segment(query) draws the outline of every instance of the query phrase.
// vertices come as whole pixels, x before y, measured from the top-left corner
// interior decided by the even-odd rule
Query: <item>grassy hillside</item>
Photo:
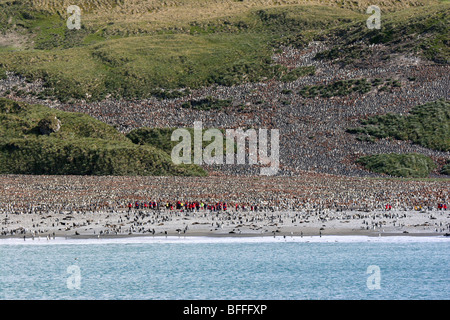
[[[101,100],[108,96],[119,98],[143,98],[154,96],[161,99],[185,96],[194,89],[212,85],[233,85],[270,79],[287,82],[316,73],[314,66],[304,66],[291,70],[273,61],[272,56],[284,45],[303,48],[312,40],[326,41],[332,47],[314,58],[357,67],[373,58],[390,59],[393,54],[414,54],[441,64],[449,64],[448,22],[450,1],[428,0],[358,0],[354,1],[332,0],[153,0],[0,0],[0,79],[6,78],[6,70],[25,76],[29,80],[43,79],[47,88],[39,96],[54,96],[65,102],[76,99]],[[0,103],[0,173],[75,174],[204,175],[204,171],[194,166],[173,166],[169,153],[175,143],[170,142],[171,129],[140,129],[124,136],[111,127],[79,114],[72,114],[2,99]],[[415,108],[407,116],[382,115],[362,121],[361,127],[350,129],[361,140],[369,141],[389,137],[408,140],[436,150],[449,151],[449,101],[440,101]],[[298,93],[305,98],[345,96],[376,90],[389,90],[399,86],[400,82],[376,79],[369,82],[365,79],[347,79],[323,85],[306,86]],[[380,155],[360,160],[367,168],[392,175],[421,176],[433,168],[427,160],[416,155]],[[219,110],[230,105],[231,101],[208,97],[188,100],[181,107],[194,110]],[[382,30],[369,30],[366,26],[366,7],[378,4],[382,10]],[[82,10],[82,29],[70,31],[66,25],[68,5],[79,5]],[[376,51],[367,49],[373,44],[379,44]]]
[[[0,0],[0,30],[28,39],[21,48],[0,47],[0,74],[7,70],[24,75],[30,79],[44,79],[51,90],[46,92],[63,100],[78,99],[98,100],[110,95],[129,98],[149,96],[161,89],[197,88],[214,84],[229,85],[272,78],[283,81],[292,81],[299,77],[312,73],[301,69],[296,73],[289,73],[287,69],[273,63],[271,59],[274,50],[281,44],[305,44],[316,37],[336,37],[342,34],[342,41],[331,54],[343,55],[342,47],[350,45],[360,37],[369,41],[377,36],[364,30],[368,1],[321,1],[322,5],[315,1],[237,1],[233,0],[197,1],[184,0],[174,1],[58,1],[19,0],[15,1]],[[369,1],[380,6],[387,12],[383,16],[386,28],[381,31],[396,37],[426,32],[429,46],[421,50],[432,59],[446,60],[445,34],[446,26],[443,22],[450,6],[438,1],[385,1]],[[69,3],[82,6],[82,30],[69,30],[66,26],[67,13],[65,9]],[[386,35],[377,35],[385,42]],[[395,24],[396,18],[401,18],[401,23]],[[424,11],[423,4],[431,4]]]
[[[30,14],[25,8],[18,5],[16,10],[22,13],[16,18],[34,40],[34,49],[13,52],[0,50],[0,69],[7,69],[24,75],[30,79],[44,79],[49,87],[54,89],[53,95],[63,100],[85,98],[93,100],[101,99],[108,94],[127,98],[151,96],[157,89],[197,88],[213,84],[231,85],[249,81],[259,81],[265,78],[281,78],[284,82],[303,75],[289,74],[286,69],[272,63],[273,48],[269,44],[286,32],[335,26],[356,16],[354,12],[343,9],[334,9],[326,7],[298,7],[250,11],[227,19],[217,19],[206,22],[190,21],[188,28],[170,29],[159,29],[154,32],[147,33],[143,30],[136,36],[130,36],[128,27],[121,31],[111,33],[105,29],[97,30],[86,27],[79,30],[68,30],[62,17],[41,12]],[[7,24],[5,16],[3,25]]]
[[[401,140],[409,140],[415,143],[428,148],[441,151],[450,151],[450,101],[439,100],[437,101],[428,103],[414,107],[408,115],[388,114],[373,116],[360,121],[362,127],[351,128],[347,129],[348,133],[357,134],[357,139],[363,141],[374,141],[381,138],[393,138]],[[433,160],[427,156],[416,154],[377,154],[359,158],[356,162],[362,165],[369,170],[374,172],[387,174],[392,176],[407,177],[427,177],[437,167]],[[450,174],[448,161],[440,170],[440,174]]]
[[[369,5],[378,5],[384,11],[392,11],[417,6],[423,7],[438,3],[438,0],[357,0],[353,1],[331,0],[242,0],[172,0],[168,1],[150,0],[53,0],[28,0],[27,3],[30,7],[51,13],[65,14],[66,8],[70,5],[78,5],[86,13],[88,21],[94,23],[105,19],[109,21],[129,23],[131,21],[146,24],[167,25],[175,21],[179,24],[186,21],[197,20],[204,20],[227,16],[231,16],[254,9],[279,7],[297,5],[322,5],[353,10],[357,12],[364,12]]]
[[[380,154],[367,156],[359,158],[357,162],[361,164],[369,170],[378,173],[386,174],[392,176],[418,178],[424,178],[429,176],[432,170],[436,169],[436,166],[431,158],[420,154],[411,153],[409,154]]]
[[[387,47],[378,50],[383,59],[390,59],[389,54],[412,53],[434,61],[438,63],[446,64],[450,63],[449,28],[450,2],[444,1],[437,5],[433,5],[422,8],[412,8],[387,14],[382,14],[381,30],[369,30],[364,24],[354,23],[338,27],[331,32],[325,32],[323,36],[333,43],[334,47],[317,55],[317,59],[333,60],[345,64],[351,63],[358,59],[362,61],[373,55],[373,51],[367,50],[367,46],[374,44],[381,44]]]
[[[372,140],[376,138],[385,138],[390,137],[401,140],[410,140],[415,143],[431,149],[442,151],[450,151],[450,101],[441,100],[414,107],[409,114],[403,116],[395,114],[377,115],[361,121],[361,127],[354,128],[350,128],[346,131],[358,135],[358,140]]]
[[[0,99],[0,173],[31,174],[66,174],[89,175],[207,175],[202,169],[196,166],[174,165],[166,152],[150,145],[138,145],[134,143],[114,128],[90,117],[82,114],[65,112],[48,108],[43,106],[20,103],[5,99]],[[41,130],[43,126],[54,130],[45,133]]]

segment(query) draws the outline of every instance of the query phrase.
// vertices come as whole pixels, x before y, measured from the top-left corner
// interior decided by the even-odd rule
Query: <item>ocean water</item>
[[[139,299],[175,300],[180,299],[258,300],[347,299],[450,299],[450,239],[443,237],[325,237],[282,238],[204,238],[200,237],[186,238],[171,237],[167,238],[92,239],[86,240],[6,239],[0,240],[0,299]]]

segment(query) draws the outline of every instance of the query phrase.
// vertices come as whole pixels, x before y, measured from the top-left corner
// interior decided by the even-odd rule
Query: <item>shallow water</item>
[[[311,299],[450,299],[450,239],[443,237],[328,237],[278,238],[214,238],[198,237],[182,238],[178,237],[68,240],[62,238],[49,241],[45,239],[35,240],[6,239],[0,240],[0,299],[231,299],[235,300],[256,299],[260,300]]]

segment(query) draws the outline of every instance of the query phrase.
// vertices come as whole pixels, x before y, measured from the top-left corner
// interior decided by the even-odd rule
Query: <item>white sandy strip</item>
[[[37,236],[34,240],[30,239],[12,238],[0,239],[0,245],[61,245],[72,244],[79,245],[102,244],[175,244],[202,244],[251,243],[365,243],[369,242],[376,243],[406,243],[431,242],[450,243],[450,237],[442,236],[382,236],[378,237],[362,236],[307,236],[301,237],[297,236],[257,237],[219,237],[189,236],[185,237],[181,236],[154,236],[145,236],[141,237],[105,238],[98,238],[78,239],[58,237],[54,239],[38,238]]]

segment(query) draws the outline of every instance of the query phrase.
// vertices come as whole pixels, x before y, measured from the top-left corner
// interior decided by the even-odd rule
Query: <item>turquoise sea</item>
[[[234,300],[373,299],[450,299],[450,239],[443,237],[366,237],[324,236],[324,237],[231,238],[181,237],[70,240],[66,239],[4,239],[0,240],[0,299],[155,299],[159,300],[194,299]]]

